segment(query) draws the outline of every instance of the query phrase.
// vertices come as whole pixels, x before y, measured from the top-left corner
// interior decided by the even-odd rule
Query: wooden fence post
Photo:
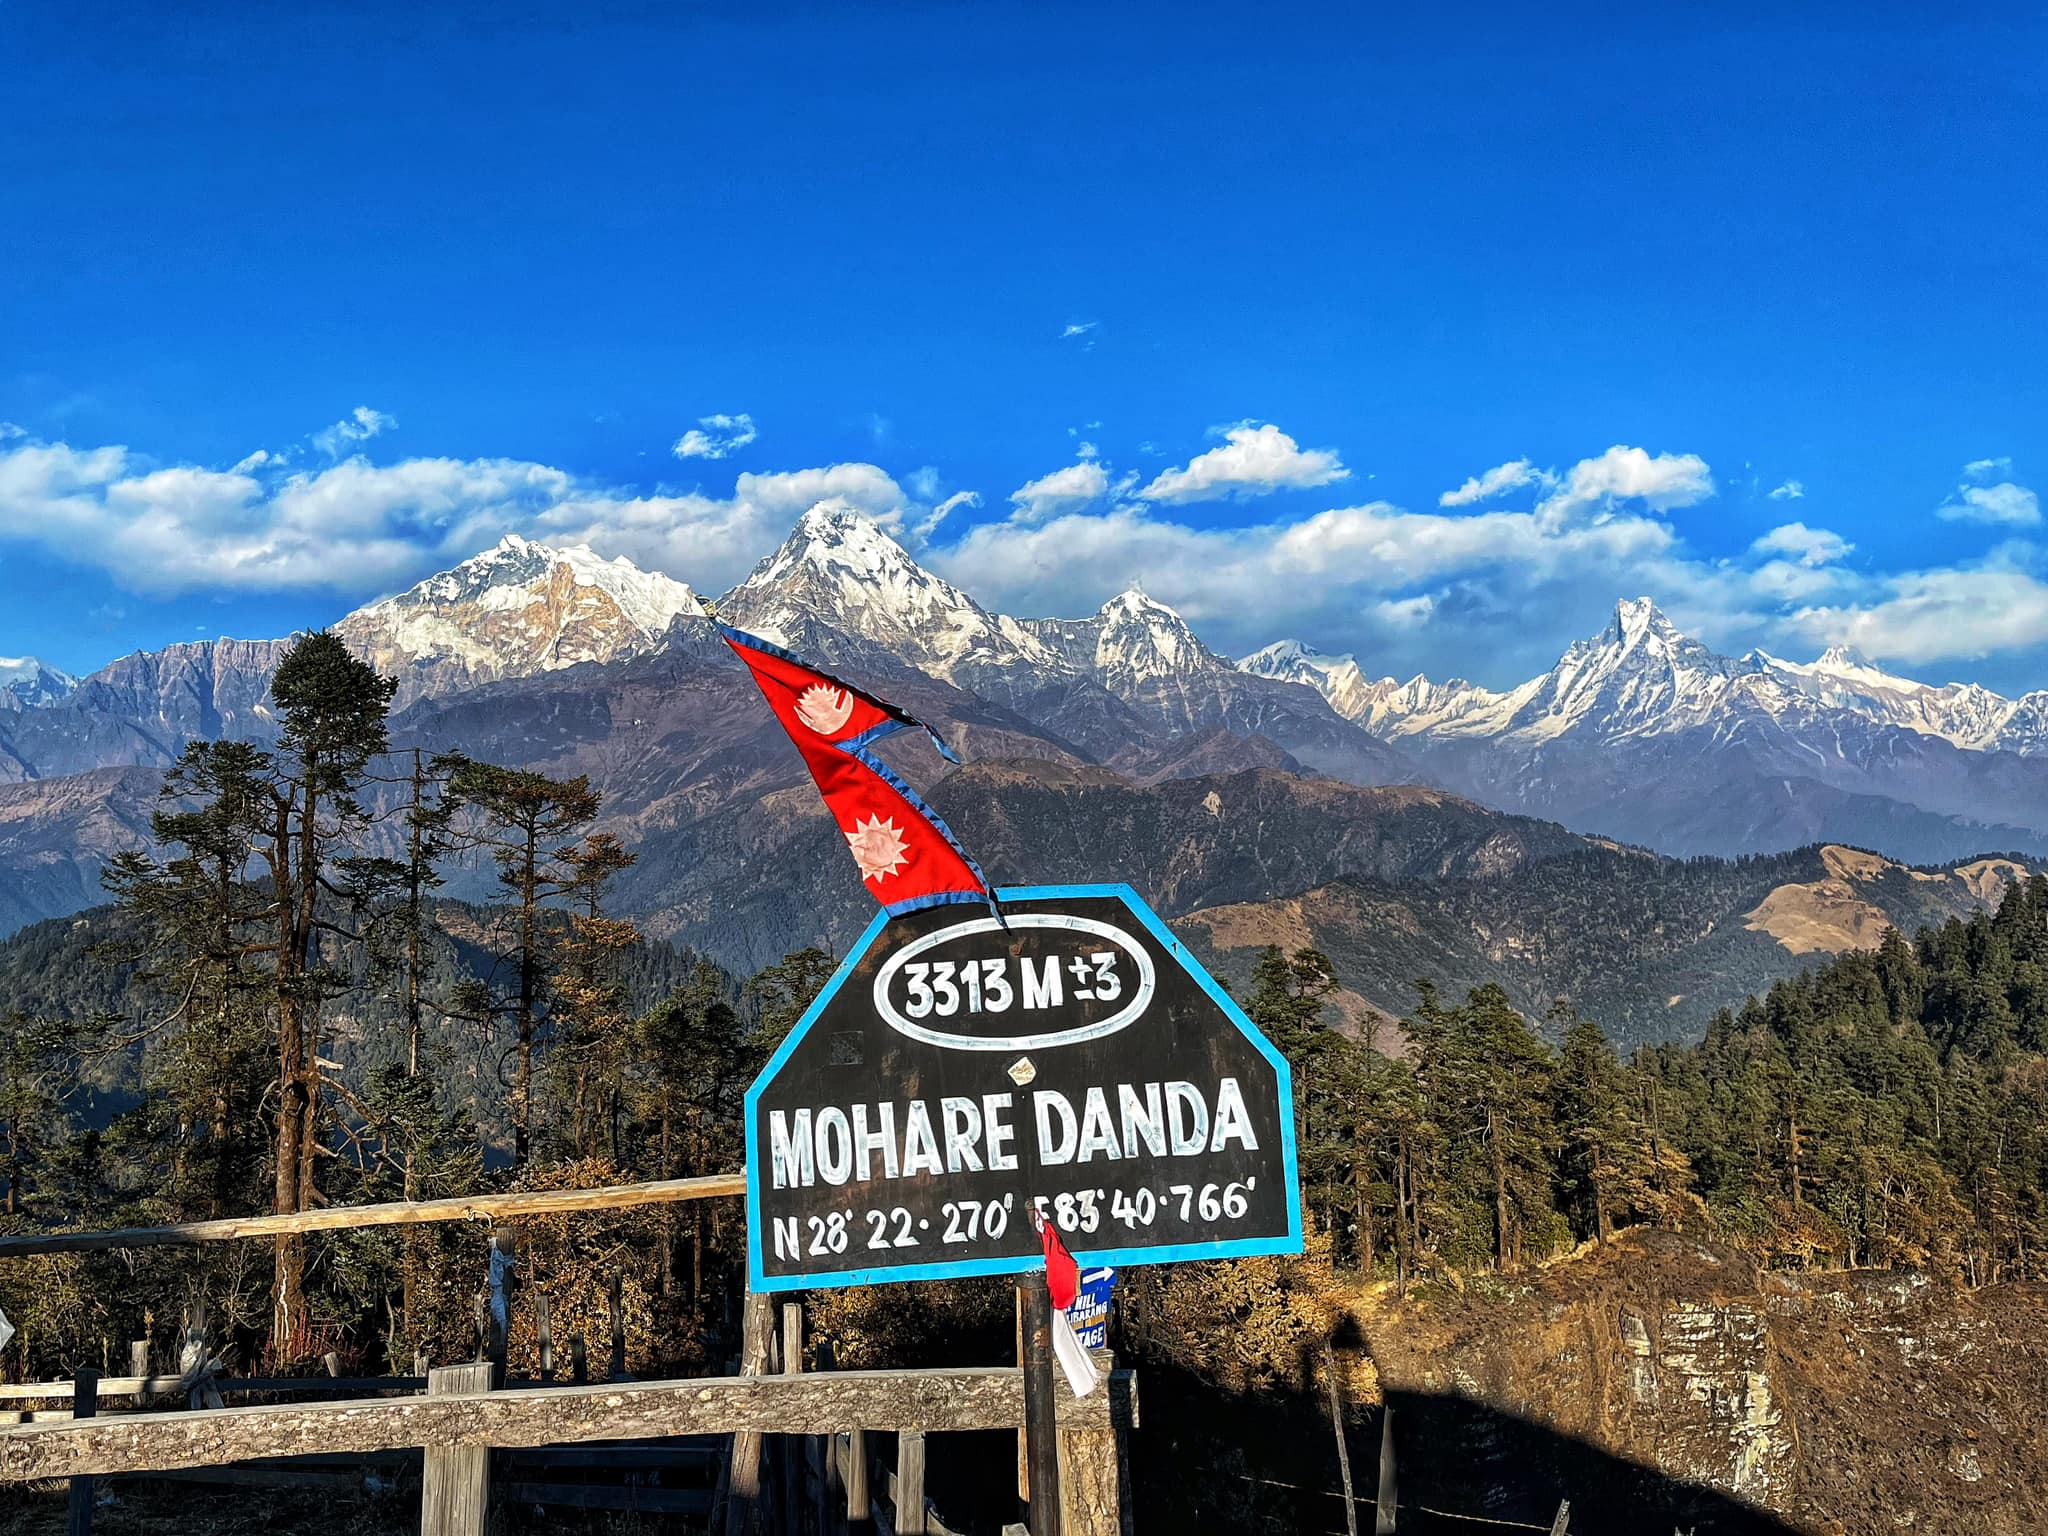
[[[74,1477],[70,1480],[68,1498],[67,1536],[91,1536],[95,1495],[95,1479],[89,1477]],[[96,1413],[99,1373],[89,1367],[81,1367],[75,1373],[72,1410],[74,1420],[94,1417]]]
[[[516,1259],[515,1240],[510,1230],[494,1232],[491,1240],[488,1275],[487,1358],[494,1371],[492,1387],[501,1390],[505,1384],[508,1358],[511,1305]]]
[[[1549,1536],[1568,1536],[1568,1528],[1570,1508],[1569,1499],[1562,1500],[1556,1514]]]
[[[208,1346],[208,1311],[203,1297],[194,1308],[189,1319],[179,1363],[179,1381],[187,1383],[187,1403],[189,1408],[221,1408],[225,1405],[217,1386],[213,1369],[219,1362],[214,1361]]]
[[[616,1269],[611,1276],[609,1288],[611,1341],[610,1379],[616,1381],[626,1380],[626,1333],[622,1307],[622,1276]]]
[[[732,1435],[724,1530],[726,1536],[745,1536],[756,1527],[760,1514],[762,1436],[756,1431],[739,1431]],[[764,1376],[770,1351],[772,1304],[770,1296],[749,1291],[744,1301],[740,1376]]]
[[[925,1492],[925,1464],[926,1452],[925,1433],[921,1430],[904,1430],[898,1434],[896,1479],[893,1495],[897,1536],[927,1536]]]
[[[1326,1339],[1323,1349],[1331,1417],[1339,1464],[1345,1508],[1346,1529],[1349,1536],[1358,1536],[1356,1500],[1333,1349]]]
[[[551,1300],[545,1291],[536,1292],[535,1302],[539,1363],[539,1379],[544,1383],[552,1383],[555,1371],[555,1359],[551,1325]]]
[[[801,1513],[806,1473],[806,1436],[779,1436],[778,1452],[781,1468],[783,1531],[789,1536],[801,1531]],[[780,1375],[802,1374],[802,1305],[796,1302],[784,1302],[780,1308]]]
[[[1061,1536],[1063,1510],[1060,1492],[1059,1437],[1055,1427],[1056,1403],[1055,1366],[1053,1358],[1051,1300],[1043,1272],[1015,1276],[1015,1288],[1023,1303],[1022,1356],[1026,1458],[1030,1496],[1028,1500],[1030,1536]]]
[[[1384,1404],[1382,1411],[1382,1437],[1375,1509],[1375,1536],[1397,1536],[1396,1527],[1398,1502],[1395,1449],[1392,1434],[1392,1404]]]
[[[846,1492],[846,1517],[849,1536],[874,1536],[869,1483],[869,1464],[864,1430],[856,1426],[849,1432],[844,1477]]]
[[[481,1445],[430,1445],[425,1448],[421,1500],[421,1536],[484,1536],[489,1502],[489,1448]],[[428,1374],[427,1397],[475,1394],[493,1390],[493,1368],[488,1361],[476,1364],[436,1368]]]
[[[572,1334],[570,1342],[572,1380],[575,1385],[587,1385],[588,1377],[587,1346],[585,1336],[580,1332]]]
[[[130,1375],[142,1379],[150,1377],[150,1342],[147,1338],[131,1341],[129,1352]],[[134,1407],[139,1410],[148,1408],[148,1398],[146,1392],[138,1391],[134,1399]]]
[[[1126,1378],[1117,1375],[1114,1357],[1104,1350],[1093,1355],[1104,1385],[1097,1389],[1111,1396],[1110,1424],[1100,1428],[1059,1429],[1059,1487],[1065,1536],[1125,1536],[1133,1519],[1125,1454],[1127,1434],[1135,1402],[1125,1391]]]

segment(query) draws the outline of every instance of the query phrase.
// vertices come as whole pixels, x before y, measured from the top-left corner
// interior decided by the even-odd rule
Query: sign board
[[[1016,888],[999,893],[1008,931],[984,910],[953,904],[875,920],[745,1096],[751,1285],[760,1292],[1018,1272],[1043,1262],[1028,1210],[1041,1208],[1085,1267],[1298,1252],[1302,1249],[1289,1066],[1244,1014],[1127,885]]]

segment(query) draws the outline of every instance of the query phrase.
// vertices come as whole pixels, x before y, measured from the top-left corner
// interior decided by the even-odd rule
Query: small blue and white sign
[[[1106,1348],[1110,1301],[1116,1272],[1113,1267],[1082,1269],[1079,1276],[1079,1289],[1075,1302],[1066,1310],[1080,1344],[1091,1351]]]

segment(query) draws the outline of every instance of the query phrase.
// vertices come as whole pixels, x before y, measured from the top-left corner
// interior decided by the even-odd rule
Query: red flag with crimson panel
[[[923,729],[946,761],[959,761],[932,728],[896,706],[827,673],[769,641],[719,623],[721,638],[747,666],[768,704],[800,752],[870,892],[892,916],[949,903],[994,901],[985,877],[942,820],[871,750],[875,742],[899,730]]]

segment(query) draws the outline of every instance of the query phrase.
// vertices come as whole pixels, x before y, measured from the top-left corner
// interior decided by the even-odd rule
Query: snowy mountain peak
[[[406,693],[431,692],[635,654],[658,644],[676,618],[702,616],[703,608],[686,584],[643,570],[624,558],[606,559],[584,545],[556,548],[509,533],[495,546],[400,593],[355,611],[335,627],[356,651],[382,670],[400,675]]]
[[[1648,596],[1623,600],[1617,602],[1613,622],[1608,633],[1611,642],[1625,649],[1631,648],[1651,638],[1667,641],[1680,640],[1686,638]]]
[[[33,656],[15,657],[0,656],[0,710],[35,707],[55,702],[70,694],[77,686],[76,679]]]
[[[931,674],[971,687],[1004,666],[1057,666],[1057,657],[1025,626],[984,609],[967,594],[922,566],[880,526],[841,501],[826,501],[804,512],[787,538],[720,602],[720,613],[742,628],[821,659],[832,659],[836,637],[864,640]]]
[[[1259,675],[1275,675],[1303,664],[1310,665],[1330,660],[1318,649],[1300,640],[1289,638],[1276,641],[1240,659],[1237,666],[1242,670]]]
[[[1325,679],[1338,670],[1352,664],[1352,657],[1329,655],[1300,640],[1290,638],[1274,642],[1240,659],[1237,663],[1238,670],[1254,675],[1307,684],[1322,689]]]
[[[812,596],[829,597],[832,606],[872,607],[876,603],[907,602],[916,607],[943,592],[951,596],[939,600],[972,603],[965,595],[922,568],[884,529],[840,500],[817,503],[802,514],[783,543],[761,561],[726,601],[780,589],[816,588]]]
[[[1111,599],[1098,611],[1093,664],[1098,679],[1113,692],[1123,692],[1155,678],[1176,677],[1236,668],[1202,643],[1183,617],[1174,609],[1133,587]]]

